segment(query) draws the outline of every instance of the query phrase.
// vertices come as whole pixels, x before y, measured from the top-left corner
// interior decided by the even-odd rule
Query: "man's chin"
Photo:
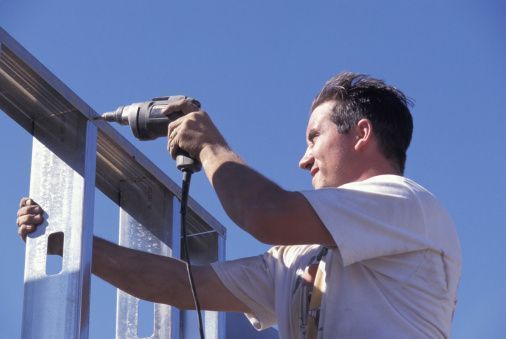
[[[313,178],[312,185],[314,189],[333,188],[335,188],[340,186],[344,183],[330,182],[323,180],[318,180],[315,178],[317,177]]]
[[[343,184],[342,180],[339,179],[341,178],[324,176],[320,175],[322,173],[317,173],[312,179],[312,185],[314,189],[330,188],[334,188],[338,187]]]
[[[324,184],[325,183],[318,180],[314,179],[313,178],[312,185],[314,189],[319,189],[323,188],[328,187],[328,186]]]

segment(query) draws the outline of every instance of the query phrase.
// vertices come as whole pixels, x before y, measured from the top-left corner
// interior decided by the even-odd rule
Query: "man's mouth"
[[[310,172],[311,176],[314,177],[319,170],[317,167],[313,167]]]

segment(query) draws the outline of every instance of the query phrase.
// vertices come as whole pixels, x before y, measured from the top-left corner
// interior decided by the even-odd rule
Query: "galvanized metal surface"
[[[217,338],[225,338],[227,337],[226,330],[226,313],[222,312],[217,312],[218,316],[217,333]],[[225,261],[226,257],[226,242],[224,237],[219,237],[218,240],[218,261]]]
[[[61,143],[81,144],[74,151],[71,161],[73,167],[43,144],[35,137],[33,143],[30,195],[34,200],[43,206],[48,217],[44,223],[35,233],[28,236],[26,245],[25,282],[22,338],[88,338],[89,300],[93,223],[96,127],[82,120],[81,136],[78,140],[67,139],[66,135],[61,136]],[[61,272],[54,275],[46,275],[46,264],[48,249],[48,238],[59,231],[64,236]],[[39,133],[35,130],[35,136]]]
[[[171,249],[172,239],[172,196],[168,195],[160,186],[150,186],[148,182],[144,184],[144,192],[130,191],[132,186],[125,184],[120,193],[120,215],[119,244],[134,249],[165,256],[174,256]],[[139,329],[138,314],[140,300],[118,289],[117,299],[116,338],[138,338]],[[152,334],[145,338],[169,338],[171,331],[171,312],[173,308],[167,305],[155,304],[154,309]],[[135,217],[129,214],[127,210],[130,205],[136,205],[145,215]],[[139,222],[139,217],[145,222]]]
[[[226,317],[224,312],[205,311],[205,334],[206,338],[211,339],[226,338]],[[225,246],[225,240],[220,236],[217,240],[216,247],[217,260],[221,261],[225,260],[225,253],[226,255]]]
[[[180,188],[137,149],[105,122],[93,120],[99,115],[32,56],[0,27],[0,108],[34,136],[31,191],[30,195],[47,211],[47,222],[27,240],[23,338],[86,338],[88,334],[88,305],[94,185],[121,207],[121,242],[131,247],[164,255],[179,253],[180,234],[177,227],[173,228],[170,222],[177,214],[171,215],[173,196],[180,197]],[[224,246],[225,228],[190,197],[188,212],[188,232],[195,235],[190,239],[190,251],[196,263],[207,263],[218,259]],[[155,318],[161,328],[155,331],[157,336],[179,338],[179,330],[185,318],[165,305],[158,305]],[[62,232],[64,237],[63,269],[59,274],[46,276],[47,240],[53,232]],[[127,323],[136,317],[129,312],[134,309],[132,297],[119,296],[119,313],[124,309]],[[216,315],[208,315],[209,339],[216,333]],[[123,328],[130,338],[136,338],[128,326]]]
[[[207,264],[219,260],[225,260],[225,239],[214,233],[203,232],[205,233],[196,234],[188,238],[190,253],[192,264],[201,265]],[[205,337],[208,339],[212,339],[225,338],[226,331],[225,322],[225,315],[223,312],[207,311],[203,311],[204,331]],[[198,319],[195,311],[181,311],[183,320],[182,325],[182,333],[184,338],[198,338]],[[207,240],[207,243],[212,244],[212,247],[208,247],[206,252],[199,251],[200,247],[195,245],[198,241],[199,238],[210,238],[215,240]]]

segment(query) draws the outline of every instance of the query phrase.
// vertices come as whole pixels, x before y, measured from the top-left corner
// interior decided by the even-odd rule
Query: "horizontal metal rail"
[[[152,183],[160,186],[176,197],[180,197],[180,187],[141,152],[105,121],[97,120],[98,114],[49,71],[0,27],[0,108],[30,133],[33,134],[35,127],[44,132],[41,138],[57,138],[64,133],[74,133],[71,128],[81,119],[85,119],[95,125],[98,131],[97,144],[97,156],[96,187],[117,204],[119,203],[121,188],[126,184],[139,191],[146,189],[146,183]],[[221,236],[225,236],[225,228],[195,200],[189,198],[189,221],[188,225],[190,233],[196,233],[214,230]]]

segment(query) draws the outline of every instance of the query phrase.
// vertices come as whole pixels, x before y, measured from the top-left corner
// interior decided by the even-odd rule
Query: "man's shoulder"
[[[428,189],[427,189],[412,179],[404,176],[389,174],[385,174],[381,175],[377,175],[360,181],[351,182],[338,187],[340,189],[379,192],[390,192],[394,193],[399,192],[403,192],[426,193],[431,194]]]
[[[358,196],[361,201],[363,197],[368,197],[374,200],[380,199],[383,201],[396,201],[396,203],[408,204],[414,207],[413,204],[437,209],[442,208],[438,200],[433,193],[423,186],[412,179],[403,176],[387,174],[376,176],[360,181],[349,183],[338,187],[337,190],[349,197]]]

